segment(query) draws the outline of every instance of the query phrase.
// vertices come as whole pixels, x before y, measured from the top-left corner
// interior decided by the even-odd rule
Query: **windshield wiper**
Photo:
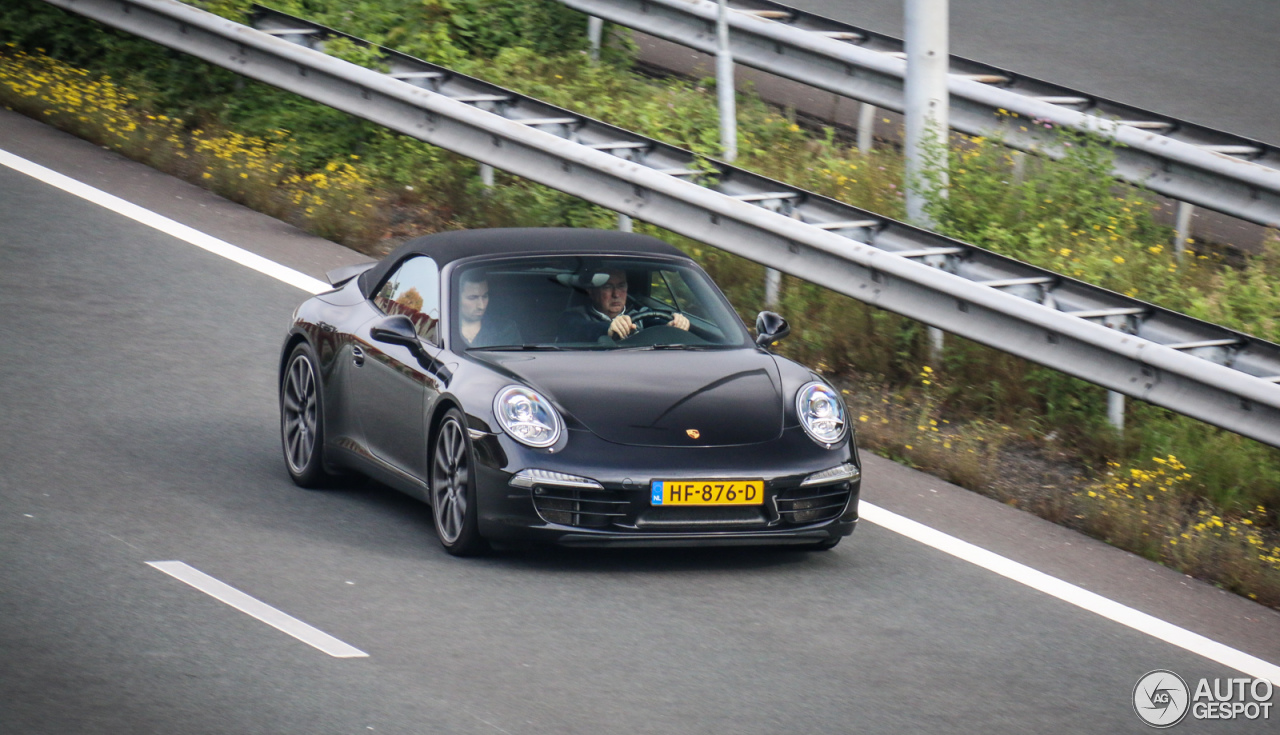
[[[616,349],[620,351],[643,351],[666,350],[702,350],[707,348],[707,345],[701,345],[679,344],[674,343],[672,344],[660,344],[630,347],[621,347]]]
[[[473,347],[465,348],[469,351],[562,351],[566,348],[557,345],[541,344],[526,345],[504,345]]]

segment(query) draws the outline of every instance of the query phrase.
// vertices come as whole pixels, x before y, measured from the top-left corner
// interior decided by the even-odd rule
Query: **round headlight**
[[[796,398],[796,406],[801,425],[814,441],[825,446],[833,445],[844,437],[846,428],[845,412],[843,403],[834,389],[820,382],[812,382],[803,386],[798,392]]]
[[[559,416],[548,400],[529,388],[514,385],[503,388],[494,399],[494,414],[501,428],[514,439],[529,446],[541,448],[553,445],[560,438],[562,423]]]

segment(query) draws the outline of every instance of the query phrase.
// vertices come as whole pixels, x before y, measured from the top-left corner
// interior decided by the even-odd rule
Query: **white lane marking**
[[[860,500],[858,513],[862,518],[902,535],[1128,627],[1254,677],[1270,681],[1280,687],[1280,667],[1263,660],[1089,591],[875,505]]]
[[[317,279],[204,233],[42,166],[0,149],[0,163],[10,168],[164,233],[313,294],[331,290],[331,286]]]
[[[1258,678],[1265,678],[1280,686],[1280,667],[1033,569],[864,501],[859,503],[862,517],[895,532],[1161,640]],[[307,291],[317,293],[330,289],[327,284],[185,226],[0,149],[0,163],[186,241]]]
[[[167,574],[331,656],[341,658],[368,657],[368,654],[326,633],[244,593],[180,561],[158,561],[145,563]]]

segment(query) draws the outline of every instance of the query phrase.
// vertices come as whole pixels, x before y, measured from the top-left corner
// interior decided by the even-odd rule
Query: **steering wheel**
[[[629,314],[633,323],[637,324],[640,328],[647,328],[669,324],[673,317],[673,313],[646,307]]]

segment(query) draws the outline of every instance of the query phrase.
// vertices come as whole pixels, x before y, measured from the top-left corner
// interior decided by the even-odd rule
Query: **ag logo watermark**
[[[1154,670],[1141,677],[1134,687],[1132,699],[1134,709],[1139,718],[1149,726],[1160,729],[1172,727],[1188,717],[1199,720],[1225,719],[1268,720],[1271,714],[1273,686],[1267,679],[1235,678],[1199,679],[1193,691],[1178,674],[1168,670]]]
[[[1139,679],[1133,691],[1133,705],[1136,713],[1147,724],[1156,728],[1166,728],[1178,724],[1187,714],[1190,702],[1190,692],[1185,681],[1174,672],[1166,670],[1153,670]]]

